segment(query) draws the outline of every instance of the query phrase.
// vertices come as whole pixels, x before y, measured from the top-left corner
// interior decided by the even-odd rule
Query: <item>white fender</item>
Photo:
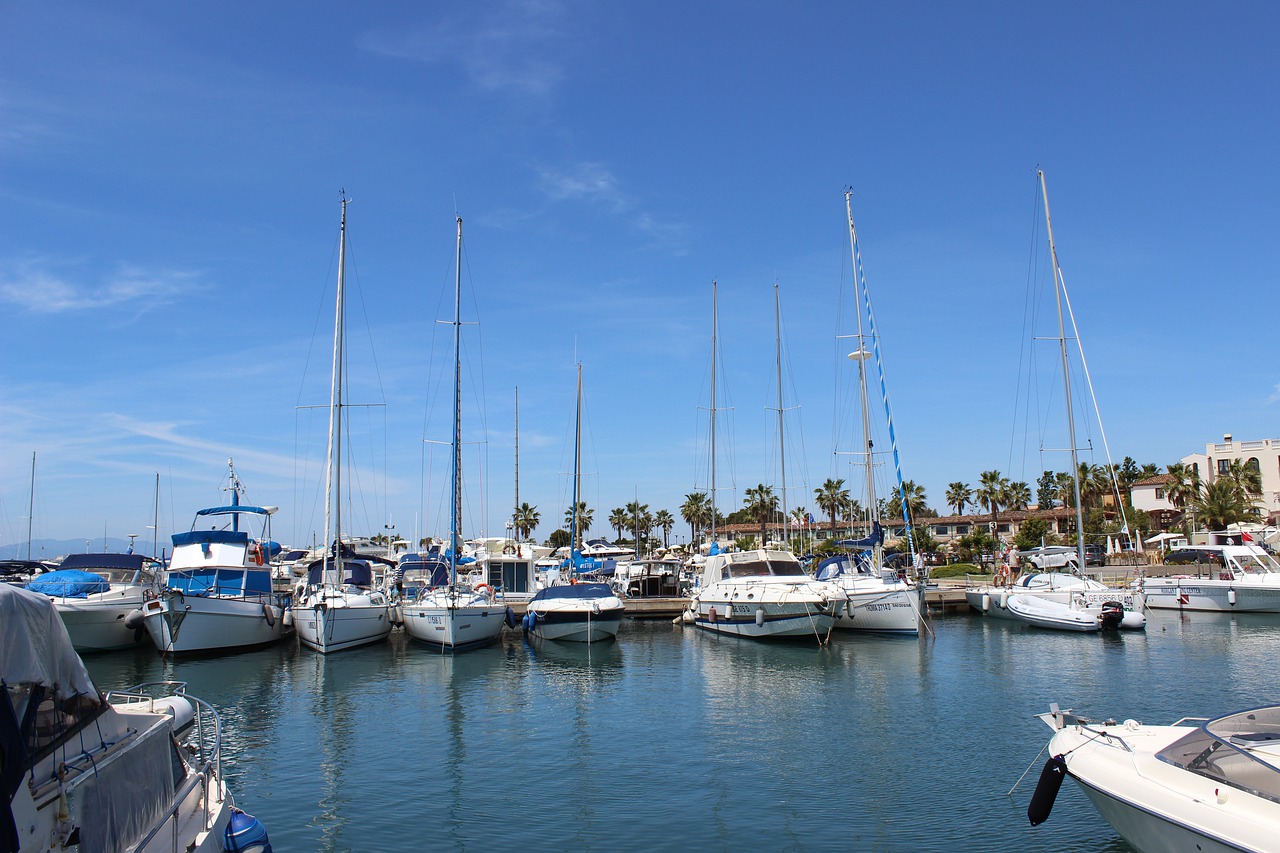
[[[981,597],[980,608],[983,613],[989,612],[991,602],[991,598],[989,594],[984,593]]]
[[[763,627],[765,620],[765,612],[763,607],[759,607],[755,612],[755,622],[758,627]]]
[[[1230,588],[1228,591],[1228,596],[1227,596],[1229,604],[1234,607],[1237,602],[1237,594],[1235,588]]]

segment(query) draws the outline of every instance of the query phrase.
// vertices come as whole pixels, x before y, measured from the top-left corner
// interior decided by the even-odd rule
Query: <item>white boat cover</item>
[[[0,677],[9,684],[31,683],[56,688],[61,696],[85,695],[97,701],[99,694],[72,643],[61,618],[51,599],[8,584],[0,583]]]

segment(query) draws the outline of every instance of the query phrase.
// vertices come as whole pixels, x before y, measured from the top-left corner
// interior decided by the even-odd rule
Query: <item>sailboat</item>
[[[836,612],[844,603],[843,594],[833,586],[807,576],[797,558],[789,551],[764,548],[736,552],[722,551],[716,537],[716,475],[715,424],[717,405],[715,384],[718,328],[717,286],[713,283],[711,394],[711,520],[708,554],[688,607],[681,619],[711,633],[759,639],[809,637],[825,642],[833,624]]]
[[[847,600],[838,614],[835,628],[845,630],[918,636],[922,612],[917,595],[910,585],[899,577],[895,569],[884,565],[883,530],[874,478],[874,462],[867,363],[874,358],[880,375],[880,384],[900,495],[903,481],[881,360],[879,337],[875,327],[869,292],[862,264],[851,202],[852,191],[845,191],[845,197],[853,266],[858,349],[847,357],[857,365],[860,398],[862,443],[860,454],[863,467],[865,510],[870,534],[860,539],[838,542],[850,552],[820,562],[814,577],[833,583],[843,591]],[[904,499],[902,508],[909,556],[915,558],[909,516]],[[864,314],[868,323],[864,334]]]
[[[326,472],[325,542],[332,544],[299,582],[294,596],[293,613],[299,639],[302,644],[321,653],[335,652],[385,640],[391,631],[391,616],[388,596],[372,587],[372,571],[369,563],[356,559],[355,553],[342,543],[341,500],[342,473],[343,381],[345,370],[345,293],[346,209],[350,199],[344,194],[341,199],[341,217],[329,417],[329,430]]]
[[[447,585],[421,591],[416,600],[404,604],[402,608],[405,630],[411,638],[446,651],[460,651],[493,643],[500,636],[506,617],[506,609],[495,601],[492,586],[482,583],[474,586],[459,584],[457,568],[462,545],[461,530],[461,322],[460,318],[462,219],[457,217],[457,268],[455,280],[455,307],[453,323],[454,364],[453,423],[451,446],[451,489],[450,544],[447,552],[448,572]]]
[[[967,604],[985,615],[1015,620],[1044,627],[1058,627],[1067,630],[1079,630],[1080,614],[1084,614],[1085,620],[1130,629],[1145,628],[1144,598],[1141,592],[1114,589],[1081,573],[1080,567],[1085,566],[1084,525],[1070,369],[1062,305],[1065,294],[1065,286],[1054,245],[1045,174],[1037,170],[1043,200],[1051,271],[1057,314],[1057,339],[1061,361],[1068,447],[1071,463],[1077,537],[1074,560],[1064,559],[1063,571],[1026,572],[1011,587],[985,585],[966,590]],[[1123,609],[1119,621],[1115,617],[1115,604]]]
[[[579,540],[578,509],[580,502],[582,378],[581,362],[577,366],[574,466],[570,520],[570,555],[565,566],[569,573],[570,582],[566,584],[555,583],[539,590],[528,603],[523,622],[524,628],[533,638],[588,642],[614,638],[618,632],[625,605],[608,583],[578,583],[575,577],[584,563]]]

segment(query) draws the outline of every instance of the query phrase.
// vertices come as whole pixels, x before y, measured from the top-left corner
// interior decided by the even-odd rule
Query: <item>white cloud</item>
[[[17,263],[11,271],[0,272],[0,301],[20,306],[34,312],[47,314],[94,309],[115,306],[135,306],[146,309],[173,301],[180,293],[189,291],[198,284],[200,274],[192,271],[166,270],[150,270],[122,263],[114,273],[95,283],[76,282],[51,271],[47,262],[27,260]]]
[[[1272,394],[1268,398],[1267,403],[1273,403],[1280,402],[1280,383],[1277,383],[1274,388]]]

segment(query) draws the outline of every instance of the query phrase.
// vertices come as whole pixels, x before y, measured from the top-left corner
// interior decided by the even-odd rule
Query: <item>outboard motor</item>
[[[1123,606],[1120,602],[1114,601],[1109,601],[1102,604],[1100,616],[1099,618],[1102,630],[1117,630],[1120,626],[1125,614]]]

